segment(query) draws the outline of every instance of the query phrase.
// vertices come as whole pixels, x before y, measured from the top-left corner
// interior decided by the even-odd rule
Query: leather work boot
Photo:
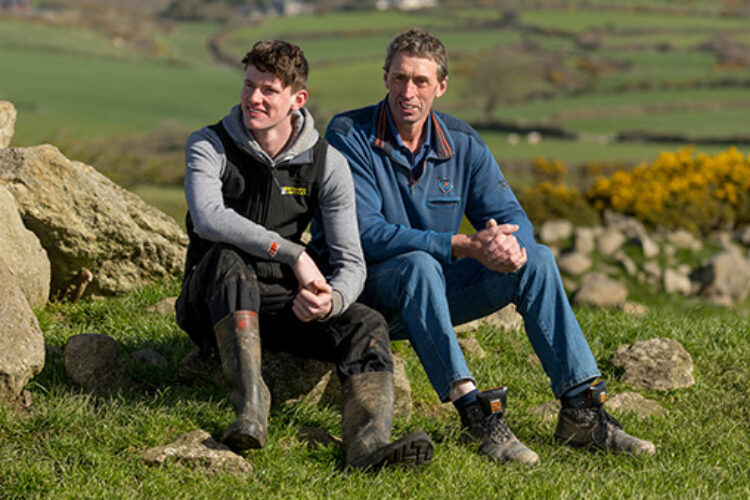
[[[386,465],[395,465],[416,466],[429,464],[433,456],[434,450],[432,441],[428,435],[422,431],[413,432],[391,443],[390,441],[393,416],[393,405],[394,395],[393,374],[388,372],[366,372],[351,376],[342,384],[342,436],[347,465],[352,468],[376,470]]]
[[[574,397],[561,399],[562,407],[559,414],[558,424],[554,436],[556,440],[578,447],[592,447],[597,449],[616,453],[623,452],[635,455],[654,455],[657,451],[652,442],[637,438],[626,433],[616,419],[606,412],[602,405],[606,400],[605,383],[602,381],[595,385],[591,385],[583,394]]]
[[[270,406],[270,393],[261,375],[261,344],[257,314],[251,311],[236,311],[218,322],[214,327],[224,374],[229,381],[232,388],[230,399],[237,417],[227,428],[222,438],[223,442],[233,450],[243,450],[263,447],[267,436],[267,422]]]
[[[519,441],[508,427],[504,421],[504,416],[506,405],[508,388],[504,386],[483,391],[478,394],[477,402],[459,410],[462,424],[464,428],[463,440],[479,444],[479,453],[490,457],[501,463],[512,461],[524,464],[533,465],[539,462],[539,456]]]

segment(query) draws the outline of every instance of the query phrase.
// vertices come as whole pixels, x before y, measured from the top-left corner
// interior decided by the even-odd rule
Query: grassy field
[[[171,318],[143,311],[164,297],[176,294],[177,284],[163,284],[104,301],[85,301],[76,305],[57,304],[37,312],[47,343],[62,348],[69,335],[98,332],[116,338],[122,356],[149,346],[164,354],[167,364],[161,369],[140,369],[138,390],[108,398],[90,396],[67,381],[61,361],[50,361],[29,386],[35,406],[21,415],[0,404],[0,487],[4,498],[399,498],[747,498],[750,455],[750,403],[747,390],[750,374],[746,361],[750,356],[748,306],[733,312],[715,309],[697,301],[650,294],[647,290],[634,290],[635,298],[650,305],[650,313],[641,318],[597,310],[577,309],[577,314],[608,383],[610,395],[630,390],[607,361],[618,345],[655,337],[676,338],[691,354],[695,363],[695,387],[665,392],[639,391],[664,406],[670,415],[638,420],[631,414],[615,414],[629,431],[657,443],[658,455],[645,459],[591,453],[556,445],[552,439],[555,423],[530,414],[530,409],[553,398],[540,367],[529,360],[532,350],[522,331],[506,332],[484,327],[475,334],[488,355],[484,360],[468,359],[481,386],[510,385],[508,422],[519,437],[541,456],[541,464],[534,468],[494,464],[458,441],[460,424],[454,411],[437,400],[412,349],[405,342],[394,343],[394,350],[406,360],[415,406],[411,420],[396,419],[394,435],[424,428],[436,442],[435,462],[420,471],[388,470],[375,475],[344,472],[342,453],[330,446],[311,450],[296,436],[301,425],[314,425],[334,434],[340,434],[339,412],[333,407],[311,408],[301,404],[272,407],[267,448],[246,455],[254,470],[246,478],[220,474],[210,476],[183,466],[148,467],[138,458],[146,448],[166,444],[181,434],[201,427],[217,437],[233,417],[226,390],[209,385],[185,386],[176,377],[176,365],[192,346]]]

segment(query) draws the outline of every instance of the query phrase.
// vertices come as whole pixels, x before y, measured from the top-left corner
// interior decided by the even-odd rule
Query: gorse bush
[[[695,232],[706,232],[718,228],[732,228],[750,223],[750,156],[746,157],[734,147],[714,156],[694,153],[694,148],[690,147],[673,152],[664,152],[653,162],[639,164],[630,171],[620,170],[607,177],[599,177],[586,192],[586,199],[598,210],[610,209],[624,214],[631,215],[650,225],[671,228],[682,227]]]
[[[597,225],[600,221],[599,213],[589,204],[575,185],[565,182],[569,170],[561,161],[544,158],[535,158],[534,163],[534,172],[535,184],[531,187],[525,189],[518,194],[519,200],[530,218],[537,225],[547,220],[556,219],[568,219],[578,225],[587,226]]]

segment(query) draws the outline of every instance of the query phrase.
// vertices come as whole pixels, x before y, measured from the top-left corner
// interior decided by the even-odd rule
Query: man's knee
[[[238,249],[230,245],[222,244],[217,244],[207,253],[201,261],[199,268],[205,264],[208,269],[204,271],[213,276],[213,281],[215,285],[238,279],[251,282],[256,280],[256,274],[247,257]]]
[[[445,280],[441,264],[431,255],[422,251],[413,251],[394,258],[391,268],[394,272],[394,280],[392,283],[394,290],[397,294],[407,291],[413,291],[421,287],[428,286],[442,286]]]
[[[550,248],[544,245],[539,244],[535,244],[530,247],[527,247],[527,261],[526,266],[535,274],[552,272],[557,274],[557,263],[554,255]]]
[[[340,317],[335,320],[337,331],[347,330],[349,338],[343,343],[346,351],[344,357],[351,364],[356,365],[353,372],[378,371],[393,371],[393,364],[387,323],[382,314],[369,307],[359,303],[353,303]],[[352,375],[353,371],[344,375]]]

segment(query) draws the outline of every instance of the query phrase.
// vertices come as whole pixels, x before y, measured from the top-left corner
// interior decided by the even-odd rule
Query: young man
[[[601,407],[605,397],[604,382],[594,383],[600,372],[568,302],[551,251],[534,240],[532,226],[486,145],[472,128],[456,118],[432,111],[433,102],[447,91],[447,58],[445,48],[437,38],[416,28],[395,37],[386,54],[384,82],[389,94],[376,105],[337,115],[330,123],[325,138],[347,158],[354,177],[360,234],[369,272],[361,301],[383,312],[391,323],[391,339],[409,338],[441,400],[452,401],[459,413],[467,438],[479,444],[479,451],[501,462],[537,463],[538,455],[519,442],[503,421],[507,387],[478,392],[456,339],[453,326],[484,316],[514,302],[524,319],[527,335],[551,382],[552,391],[563,402],[555,438],[578,446],[590,445],[615,452],[654,454],[654,444],[625,434],[620,425]],[[464,214],[478,231],[470,235],[457,234]]]
[[[432,457],[432,443],[426,434],[418,431],[390,444],[393,403],[393,368],[386,323],[380,314],[356,302],[366,274],[357,232],[352,181],[344,158],[321,139],[306,108],[308,63],[299,47],[282,41],[257,42],[243,60],[245,68],[240,104],[219,122],[193,133],[187,143],[185,189],[188,206],[187,226],[190,239],[183,288],[176,306],[178,323],[198,346],[204,361],[219,355],[225,376],[232,384],[230,399],[238,418],[225,431],[222,441],[235,450],[264,447],[271,396],[261,376],[261,346],[334,362],[342,384],[342,431],[347,464],[357,468],[375,468],[387,463],[426,464]],[[328,260],[316,260],[299,240],[311,219],[324,237]]]

